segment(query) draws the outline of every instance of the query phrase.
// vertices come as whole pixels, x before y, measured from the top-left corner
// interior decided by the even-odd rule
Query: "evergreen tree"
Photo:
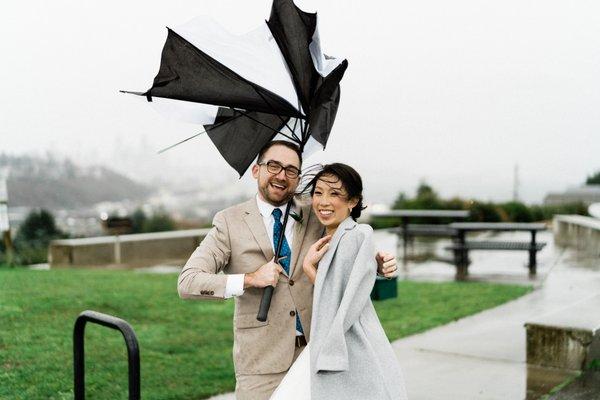
[[[600,171],[597,171],[597,172],[587,177],[586,182],[587,185],[600,185]]]
[[[23,223],[19,226],[14,242],[15,252],[15,257],[13,261],[17,264],[24,265],[30,264],[43,263],[47,261],[48,246],[51,240],[55,239],[64,238],[65,236],[57,227],[53,216],[49,211],[42,209],[31,211],[27,216]]]
[[[52,214],[48,211],[44,209],[31,211],[20,226],[15,239],[15,246],[21,246],[25,245],[37,247],[47,246],[49,242],[53,239],[59,238],[63,236],[62,232],[56,227],[55,220]]]
[[[132,215],[132,233],[140,233],[144,232],[144,226],[147,220],[147,216],[141,208],[137,208]]]

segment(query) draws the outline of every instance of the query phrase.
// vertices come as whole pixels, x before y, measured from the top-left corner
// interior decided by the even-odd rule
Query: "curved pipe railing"
[[[138,341],[132,327],[125,320],[109,315],[93,311],[87,310],[81,313],[77,318],[75,322],[73,334],[74,374],[74,396],[75,400],[85,400],[85,366],[84,339],[85,327],[88,322],[100,325],[120,331],[124,337],[128,353],[129,393],[129,400],[140,400],[140,359]]]

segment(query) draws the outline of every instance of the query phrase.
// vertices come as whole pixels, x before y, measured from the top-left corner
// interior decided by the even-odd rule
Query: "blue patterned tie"
[[[283,237],[283,241],[280,252],[279,257],[285,257],[278,262],[282,267],[288,276],[290,276],[290,271],[291,251],[288,244],[284,234]],[[279,240],[283,227],[281,220],[282,212],[279,208],[275,208],[272,212],[274,218],[273,239],[274,245],[274,249],[276,252],[279,242]],[[303,331],[297,311],[296,312],[296,330],[303,333]]]

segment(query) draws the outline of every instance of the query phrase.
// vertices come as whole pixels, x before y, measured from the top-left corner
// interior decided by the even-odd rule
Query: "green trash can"
[[[377,276],[371,295],[371,300],[383,300],[391,298],[396,298],[398,294],[397,293],[397,277],[390,279]]]

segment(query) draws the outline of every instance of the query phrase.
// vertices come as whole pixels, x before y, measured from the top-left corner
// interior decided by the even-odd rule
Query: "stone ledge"
[[[561,310],[533,319],[525,324],[527,335],[526,344],[527,364],[541,367],[575,371],[581,370],[594,359],[600,358],[600,301],[600,296],[593,296]]]
[[[197,229],[195,230],[188,230],[126,235],[75,239],[55,240],[50,243],[49,250],[49,262],[51,267],[145,267],[163,263],[173,263],[182,265],[203,239],[210,229]]]

